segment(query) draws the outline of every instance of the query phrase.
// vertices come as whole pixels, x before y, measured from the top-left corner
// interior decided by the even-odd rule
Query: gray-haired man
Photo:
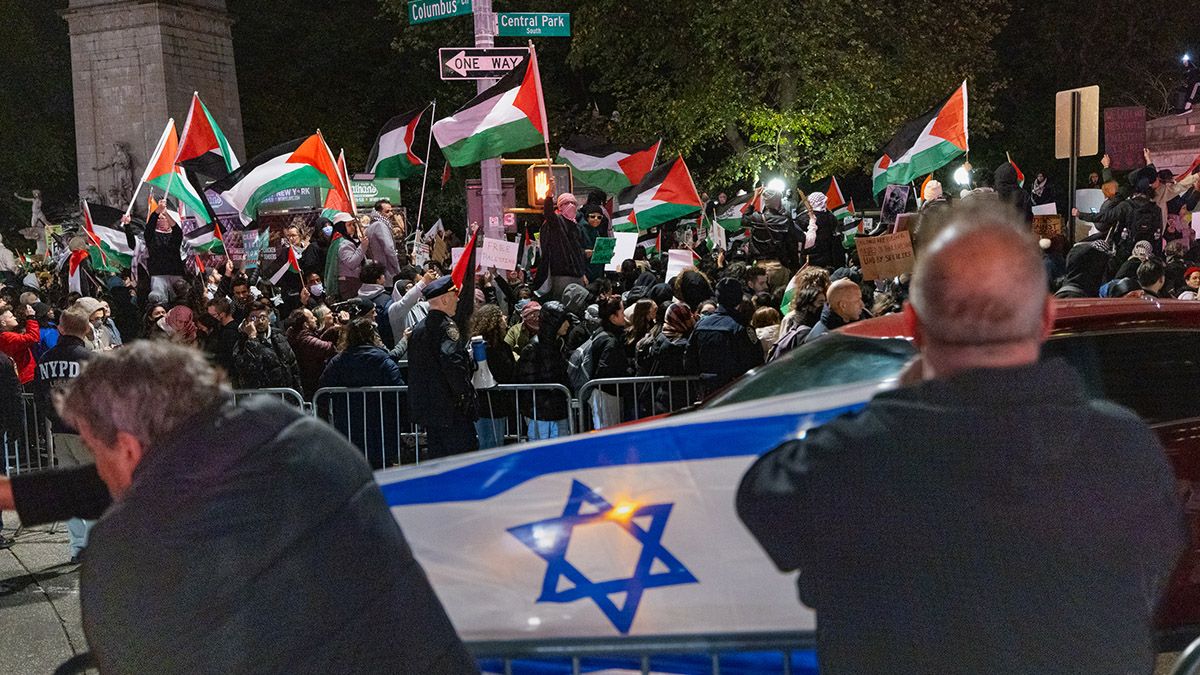
[[[95,456],[97,469],[115,502],[95,526],[81,572],[81,601],[85,634],[103,672],[477,672],[392,516],[362,456],[330,427],[266,396],[233,405],[228,387],[199,351],[161,342],[141,341],[94,357],[57,404],[61,415],[78,429]]]

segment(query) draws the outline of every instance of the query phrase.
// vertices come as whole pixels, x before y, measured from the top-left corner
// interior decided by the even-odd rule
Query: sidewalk
[[[87,651],[80,621],[78,565],[69,564],[65,524],[48,525],[17,531],[19,522],[14,512],[3,512],[3,536],[15,542],[10,548],[0,550],[0,641],[0,667],[6,675],[47,675],[77,652]]]

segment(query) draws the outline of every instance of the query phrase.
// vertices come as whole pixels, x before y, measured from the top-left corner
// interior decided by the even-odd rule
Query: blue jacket
[[[763,362],[763,354],[753,330],[744,325],[727,308],[721,307],[715,312],[700,319],[688,341],[685,362],[687,372],[701,375],[706,392],[710,393],[722,387]]]

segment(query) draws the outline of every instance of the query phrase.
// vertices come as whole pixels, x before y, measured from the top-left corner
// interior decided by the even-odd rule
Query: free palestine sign
[[[456,16],[472,14],[472,0],[413,0],[408,3],[408,15],[410,24],[418,24]]]

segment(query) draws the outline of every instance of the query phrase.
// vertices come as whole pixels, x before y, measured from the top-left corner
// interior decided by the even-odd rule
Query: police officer
[[[423,296],[429,305],[428,316],[414,327],[408,343],[409,375],[409,398],[413,420],[427,431],[427,455],[433,459],[479,449],[474,422],[478,419],[477,400],[471,381],[474,365],[465,336],[456,320],[456,313],[469,316],[470,300],[466,301],[465,312],[457,312],[460,290],[454,286],[452,277],[447,274],[424,287]]]
[[[763,354],[753,328],[748,326],[743,313],[738,309],[744,298],[742,282],[734,278],[725,278],[718,282],[716,289],[718,308],[713,314],[704,317],[698,321],[689,339],[685,355],[685,367],[689,373],[699,374],[706,393],[714,392],[763,362]]]

